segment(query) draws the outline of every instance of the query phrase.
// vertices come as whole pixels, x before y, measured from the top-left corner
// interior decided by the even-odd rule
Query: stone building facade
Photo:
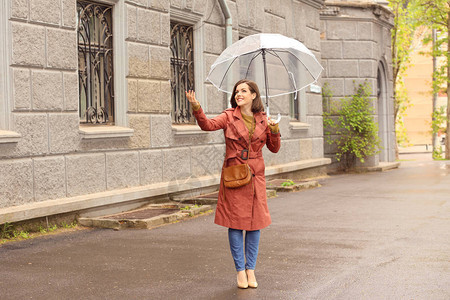
[[[320,15],[321,23],[321,47],[322,63],[325,69],[322,78],[322,83],[328,83],[332,93],[331,104],[323,106],[327,109],[334,104],[338,104],[343,97],[353,95],[357,86],[367,80],[372,91],[373,106],[375,113],[375,119],[378,123],[381,143],[381,152],[365,161],[365,166],[376,166],[381,162],[395,162],[395,127],[394,116],[393,81],[391,50],[391,36],[390,31],[393,26],[393,15],[386,6],[387,2],[383,1],[366,1],[326,1],[326,6],[322,10]],[[338,149],[325,142],[325,156],[332,158]],[[331,169],[337,168],[338,164],[332,163]]]
[[[177,90],[174,84],[173,65],[177,65],[173,48],[175,27],[180,23],[192,33],[189,57],[194,62],[189,74],[180,79],[189,82],[196,91],[199,100],[209,116],[215,116],[228,106],[228,98],[206,81],[209,68],[226,46],[226,7],[231,14],[232,41],[259,32],[279,33],[302,41],[320,59],[325,48],[326,76],[334,79],[334,87],[344,89],[346,78],[339,83],[336,77],[332,46],[321,39],[321,16],[322,0],[255,1],[251,0],[98,0],[101,7],[87,13],[90,2],[73,0],[7,0],[0,3],[0,224],[64,213],[93,211],[107,206],[119,210],[136,207],[157,197],[194,190],[200,192],[215,189],[218,185],[224,152],[223,132],[203,132],[187,118],[186,124],[174,121],[174,115],[180,112],[174,106]],[[302,91],[297,99],[287,96],[272,100],[273,113],[281,113],[282,147],[277,155],[264,151],[267,176],[291,176],[323,170],[330,160],[324,157],[321,93],[317,88]],[[367,42],[363,45],[376,52],[377,39],[375,22],[361,22]],[[327,26],[330,39],[345,39],[352,29],[333,25],[322,16],[322,24]],[[376,78],[375,52],[365,64],[371,68],[348,76]],[[103,66],[95,65],[80,46],[92,42],[90,50]],[[87,103],[94,100],[107,105],[92,108]],[[100,16],[89,32],[86,22]],[[109,24],[107,29],[94,34],[94,29]],[[85,35],[79,35],[84,25]],[[351,66],[349,72],[359,72]]]

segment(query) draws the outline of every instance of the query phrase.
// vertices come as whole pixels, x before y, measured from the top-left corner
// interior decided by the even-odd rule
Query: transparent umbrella
[[[252,80],[256,82],[260,88],[261,97],[265,98],[267,115],[269,116],[269,98],[297,92],[311,84],[315,83],[318,79],[323,69],[311,51],[302,43],[294,39],[278,34],[256,34],[246,37],[238,41],[225,49],[212,65],[207,79],[217,88],[222,91],[231,94],[235,83],[239,80],[244,78]]]

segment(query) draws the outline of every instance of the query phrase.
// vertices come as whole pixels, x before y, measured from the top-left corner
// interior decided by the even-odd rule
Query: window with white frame
[[[78,52],[79,92],[79,111],[80,123],[85,124],[107,124],[114,125],[115,119],[114,67],[113,26],[113,5],[82,0],[77,0],[78,24]]]
[[[296,122],[301,122],[305,123],[306,121],[307,107],[307,98],[305,89],[296,92],[289,95],[290,99],[290,117],[291,121]]]
[[[299,119],[299,105],[298,101],[299,97],[299,92],[295,92],[295,93],[290,94],[290,116],[291,120],[296,121],[300,120]]]

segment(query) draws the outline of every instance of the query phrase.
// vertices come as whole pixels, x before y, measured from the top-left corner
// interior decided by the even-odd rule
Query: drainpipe
[[[228,5],[226,4],[226,0],[218,0],[224,16],[225,18],[225,22],[226,42],[226,48],[232,45],[232,19],[230,11]],[[231,102],[227,100],[227,108],[231,108]],[[227,79],[226,85],[227,87],[230,83],[229,84],[229,79]]]
[[[232,19],[230,11],[228,5],[226,4],[226,0],[219,0],[219,3],[222,10],[223,14],[225,18],[226,40],[226,47],[230,46],[232,43]]]

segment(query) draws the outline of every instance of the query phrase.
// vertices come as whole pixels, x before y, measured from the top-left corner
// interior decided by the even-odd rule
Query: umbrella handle
[[[277,119],[273,122],[276,124],[278,124],[280,122],[281,118],[280,112],[279,114],[278,112]]]
[[[276,124],[278,124],[280,122],[281,118],[280,112],[279,114],[278,112],[277,119],[273,122]],[[270,111],[268,106],[267,108],[267,117],[269,120],[270,116]]]

